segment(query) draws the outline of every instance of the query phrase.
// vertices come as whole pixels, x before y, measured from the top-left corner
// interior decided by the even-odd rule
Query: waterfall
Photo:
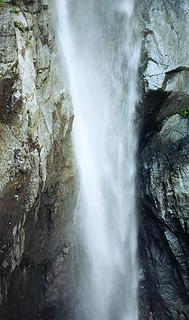
[[[140,46],[134,0],[56,0],[58,20],[58,38],[60,42],[61,56],[67,69],[69,90],[72,100],[74,113],[73,134],[73,145],[78,167],[80,186],[80,199],[76,214],[76,222],[73,236],[76,236],[76,249],[77,263],[75,278],[75,304],[72,319],[79,320],[138,320],[137,291],[137,261],[136,257],[137,243],[136,211],[135,206],[135,157],[137,141],[134,123],[135,115],[135,109],[138,98],[137,89],[137,73],[140,54]]]

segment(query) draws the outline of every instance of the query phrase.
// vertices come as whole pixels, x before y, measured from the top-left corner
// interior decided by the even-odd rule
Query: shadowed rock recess
[[[73,116],[70,98],[64,87],[64,66],[60,66],[56,44],[53,16],[53,1],[37,0],[33,1],[5,1],[0,6],[0,191],[0,320],[72,319],[70,312],[73,301],[69,301],[72,279],[72,252],[74,209],[76,204],[77,192],[74,181],[76,172],[72,154],[71,135]],[[142,0],[139,8],[143,33],[143,42],[140,67],[141,101],[138,111],[138,116],[141,127],[138,162],[138,182],[137,186],[138,206],[140,273],[139,294],[139,316],[141,320],[163,320],[167,319],[182,320],[189,319],[189,122],[189,35],[188,31],[189,19],[189,7],[188,0]]]

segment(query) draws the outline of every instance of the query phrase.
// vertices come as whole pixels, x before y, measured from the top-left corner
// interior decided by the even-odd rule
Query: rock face
[[[140,151],[140,187],[139,192],[140,196],[139,203],[139,250],[144,276],[140,284],[141,306],[141,319],[189,319],[189,196],[189,123],[188,119],[189,95],[189,57],[188,53],[189,43],[189,36],[187,28],[189,21],[189,6],[188,1],[155,0],[148,2],[144,0],[144,12],[143,16],[144,38],[142,57],[142,67],[144,83],[144,90],[142,107],[144,123]]]
[[[18,1],[19,5],[14,5],[8,2],[0,5],[0,39],[1,43],[0,52],[0,319],[4,320],[43,319],[53,319],[55,311],[57,312],[65,296],[62,292],[66,285],[64,278],[65,267],[70,247],[68,232],[71,221],[71,214],[68,221],[68,213],[73,212],[73,183],[74,171],[70,135],[73,117],[69,98],[64,89],[58,63],[54,32],[52,28],[52,3],[44,1]]]
[[[162,89],[166,91],[174,90],[188,91],[188,68],[189,64],[188,47],[189,43],[188,28],[189,17],[188,0],[172,0],[162,1],[154,0],[148,1],[144,0],[142,4],[143,10],[142,20],[144,29],[144,35],[145,39],[143,47],[144,70],[143,75],[144,75],[145,91],[152,90]]]

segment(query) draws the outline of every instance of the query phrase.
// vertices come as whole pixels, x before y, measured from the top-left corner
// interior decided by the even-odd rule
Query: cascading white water
[[[77,299],[77,309],[73,314],[72,319],[81,320],[134,320],[138,319],[137,294],[137,262],[136,258],[137,240],[135,206],[135,166],[136,136],[134,125],[135,107],[138,99],[137,90],[137,72],[140,53],[140,44],[135,13],[135,0],[56,0],[58,19],[58,34],[61,45],[62,56],[67,66],[69,81],[69,88],[72,99],[74,112],[73,137],[74,150],[78,165],[81,189],[81,199],[77,214],[76,232],[78,236],[77,240],[82,253],[77,268],[76,282],[78,287],[76,291]]]

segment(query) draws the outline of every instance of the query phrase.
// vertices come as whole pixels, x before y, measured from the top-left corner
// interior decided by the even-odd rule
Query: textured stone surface
[[[72,218],[67,216],[72,212],[73,198],[73,183],[74,171],[70,135],[73,117],[69,96],[65,91],[58,63],[54,31],[52,27],[52,3],[46,4],[36,1],[25,1],[26,7],[21,0],[19,6],[14,6],[8,2],[0,6],[0,38],[1,42],[0,53],[0,319],[4,320],[11,319],[17,320],[26,319],[53,319],[55,312],[62,304],[63,296],[62,292],[65,285],[64,274],[70,246],[68,232]]]
[[[174,115],[167,120],[162,127],[161,131],[153,136],[147,144],[142,152],[143,170],[143,199],[145,208],[145,225],[149,230],[142,231],[143,244],[147,242],[143,249],[149,252],[148,260],[144,261],[145,266],[152,277],[154,282],[152,286],[153,290],[157,293],[159,301],[162,300],[168,310],[174,310],[179,312],[180,307],[187,301],[189,285],[189,257],[187,253],[187,249],[189,237],[189,215],[188,211],[189,191],[189,142],[188,119],[184,119],[181,115]]]
[[[188,120],[179,115],[174,115],[167,120],[163,125],[161,131],[153,136],[147,144],[142,152],[143,175],[142,178],[143,191],[142,195],[143,209],[140,234],[140,249],[142,253],[143,263],[151,295],[151,303],[157,319],[164,319],[167,315],[167,319],[181,319],[179,316],[184,305],[188,303],[189,295],[189,257],[188,252],[189,230],[189,214],[188,210],[189,194],[189,125]]]
[[[189,95],[188,78],[189,62],[188,58],[189,36],[187,28],[189,20],[189,1],[159,1],[153,0],[145,3],[143,18],[143,23],[145,27],[143,49],[142,54],[144,87],[143,106],[143,113],[144,125],[140,148],[140,186],[138,190],[139,194],[139,252],[144,274],[144,278],[140,281],[140,313],[141,319],[189,319],[188,307],[189,303],[189,253],[188,248],[189,238],[189,123],[187,111],[189,104]]]
[[[188,32],[189,14],[189,5],[187,0],[166,0],[168,1],[160,0],[143,1],[144,8],[142,18],[143,22],[145,39],[143,49],[145,67],[144,76],[145,86],[146,90],[156,90],[162,88],[166,90],[174,90],[179,91],[179,87],[183,90],[185,86],[188,88],[188,74],[189,58],[188,54],[189,38]]]

